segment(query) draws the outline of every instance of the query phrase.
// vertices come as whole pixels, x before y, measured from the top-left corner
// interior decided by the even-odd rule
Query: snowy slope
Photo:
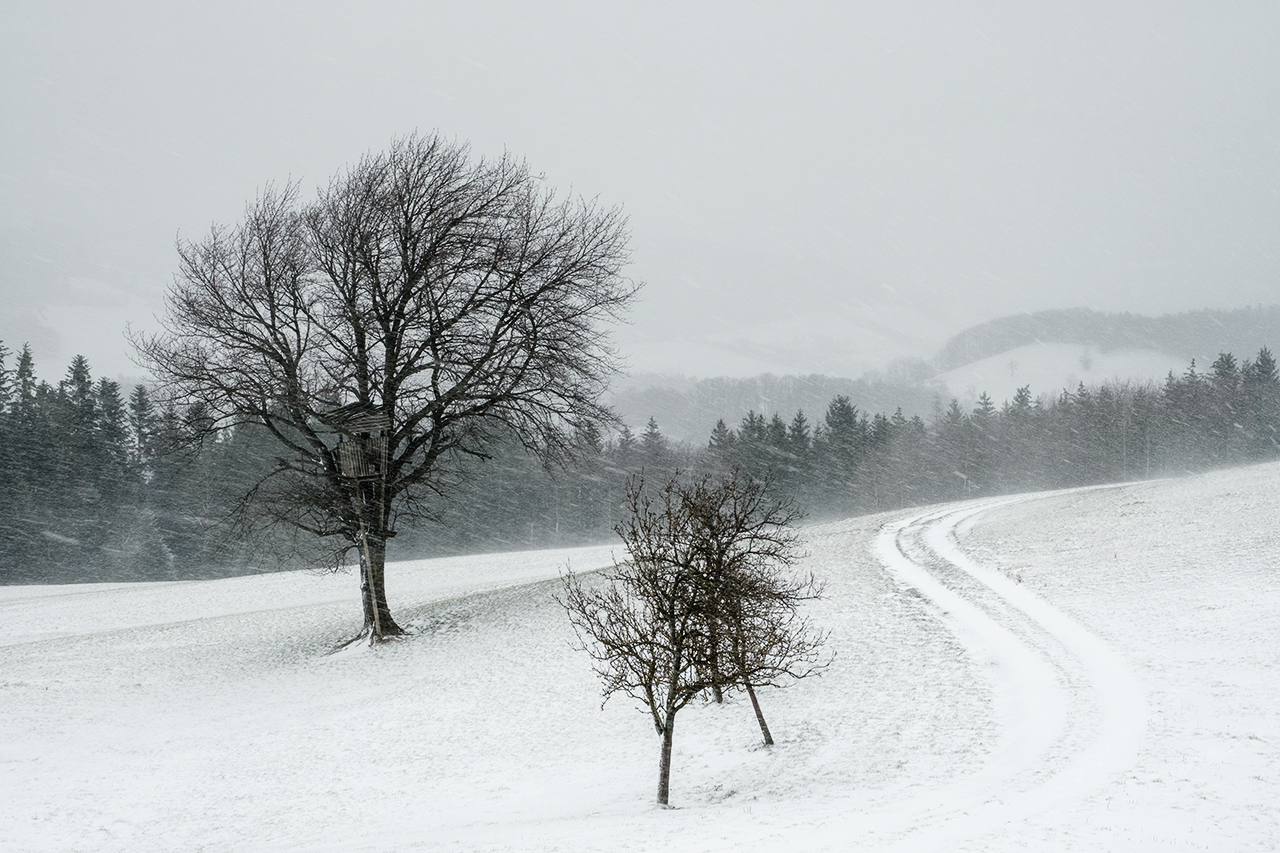
[[[1063,390],[1074,391],[1079,385],[1094,386],[1113,381],[1162,384],[1170,371],[1180,377],[1190,365],[1186,358],[1151,349],[1104,350],[1084,345],[1057,343],[1037,343],[1026,345],[961,366],[935,376],[931,381],[943,387],[949,395],[957,398],[967,411],[984,391],[998,406],[1012,399],[1018,388],[1029,385],[1033,399],[1045,395],[1056,398]],[[1201,371],[1207,369],[1209,361],[1198,364]]]
[[[1280,792],[1280,539],[1273,516],[1280,499],[1280,466],[1269,465],[1178,480],[960,504],[816,526],[806,531],[810,568],[829,582],[812,618],[830,629],[838,660],[824,677],[761,696],[778,744],[765,750],[745,702],[688,708],[678,719],[671,811],[653,807],[658,741],[647,718],[623,700],[600,709],[597,684],[551,594],[567,559],[578,572],[609,563],[609,548],[471,557],[395,565],[388,572],[392,605],[416,635],[384,647],[327,652],[357,627],[356,579],[300,573],[189,583],[0,589],[0,850],[736,850],[825,849],[915,850],[1275,849],[1280,823],[1272,803]]]

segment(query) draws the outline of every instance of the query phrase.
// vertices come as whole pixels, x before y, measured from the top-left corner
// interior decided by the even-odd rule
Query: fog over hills
[[[642,375],[631,377],[613,392],[612,404],[632,430],[644,427],[650,417],[655,418],[665,436],[702,445],[720,418],[732,427],[749,411],[771,416],[776,413],[788,420],[799,410],[803,410],[812,422],[819,418],[836,395],[847,395],[863,412],[892,411],[901,406],[906,414],[930,412],[937,392],[926,384],[887,380],[879,377],[853,379],[815,374],[804,376],[780,376],[766,374],[750,378],[717,377],[698,380],[682,376]]]
[[[1194,359],[1202,370],[1221,352],[1231,352],[1239,359],[1251,358],[1263,347],[1280,350],[1280,304],[1230,310],[1201,310],[1158,316],[1102,312],[1084,308],[1060,309],[1007,316],[976,325],[953,336],[931,358],[897,358],[884,371],[870,371],[856,378],[818,374],[696,378],[674,374],[634,374],[616,383],[611,402],[633,431],[643,427],[651,416],[669,438],[703,444],[719,418],[734,427],[749,411],[789,419],[799,409],[816,423],[833,397],[845,394],[862,412],[891,414],[896,410],[930,419],[955,396],[967,408],[985,391],[999,404],[1025,384],[1037,396],[1113,380],[1160,381],[1170,370],[1180,375]]]
[[[615,342],[636,371],[701,376],[824,375],[856,377],[903,357],[929,357],[951,334],[999,315],[1079,307],[1149,315],[1274,301],[1280,262],[1274,239],[1280,224],[1280,7],[1275,4],[805,4],[598,4],[577,0],[436,4],[388,0],[377,7],[288,1],[264,4],[0,3],[0,200],[0,339],[13,350],[30,341],[42,371],[56,375],[79,353],[102,378],[136,375],[123,329],[153,330],[178,262],[173,239],[199,239],[215,223],[232,224],[266,184],[296,181],[305,198],[346,167],[414,129],[467,142],[476,156],[525,158],[551,189],[624,208],[633,236],[629,274],[646,286]]]

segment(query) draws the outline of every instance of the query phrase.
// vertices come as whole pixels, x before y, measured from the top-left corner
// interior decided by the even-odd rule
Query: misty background
[[[298,180],[306,192],[399,133],[440,129],[484,154],[515,152],[557,188],[624,205],[633,229],[631,275],[647,284],[631,321],[616,337],[632,371],[697,377],[816,373],[854,378],[900,359],[935,356],[951,337],[976,324],[1013,314],[1077,307],[1152,315],[1276,302],[1280,219],[1280,8],[1266,4],[831,4],[454,4],[9,3],[0,13],[0,337],[14,350],[29,340],[44,374],[53,376],[83,352],[97,376],[134,379],[123,328],[151,329],[176,263],[174,237],[198,238],[215,222],[232,222],[265,183]]]

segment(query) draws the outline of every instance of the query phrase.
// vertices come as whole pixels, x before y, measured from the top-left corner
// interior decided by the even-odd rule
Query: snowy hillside
[[[1184,365],[1194,357],[1207,365],[1222,351],[1232,352],[1239,358],[1247,357],[1280,339],[1280,304],[1250,306],[1233,310],[1204,309],[1160,316],[1108,313],[1081,308],[1049,310],[1004,316],[968,328],[951,337],[930,360],[944,371],[1036,343],[1061,343],[1103,352],[1120,351],[1142,351],[1166,353]]]
[[[808,528],[809,568],[827,580],[827,598],[811,609],[839,654],[828,674],[761,697],[778,745],[766,750],[745,701],[686,709],[676,729],[671,811],[652,806],[659,744],[649,719],[623,700],[600,707],[598,685],[552,596],[566,560],[579,572],[609,563],[609,548],[434,560],[389,566],[388,597],[415,636],[377,649],[330,650],[358,626],[356,579],[299,573],[183,583],[0,588],[0,851],[293,850],[1058,850],[1273,849],[1280,832],[1280,642],[1279,464],[1183,479],[947,505]]]
[[[1162,384],[1169,371],[1180,377],[1187,369],[1189,362],[1177,356],[1154,350],[1102,350],[1089,346],[1059,343],[1037,343],[1023,346],[961,366],[935,376],[931,381],[945,388],[947,394],[958,399],[966,410],[970,409],[980,394],[987,393],[997,406],[1013,398],[1018,387],[1029,386],[1033,397],[1057,397],[1064,389],[1074,392],[1080,384],[1091,387],[1112,381]]]

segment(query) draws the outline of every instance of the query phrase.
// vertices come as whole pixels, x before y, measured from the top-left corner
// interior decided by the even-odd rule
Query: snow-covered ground
[[[0,850],[983,850],[1270,850],[1280,843],[1280,533],[1280,464],[1175,480],[957,504],[810,527],[806,567],[827,580],[826,598],[811,609],[839,655],[827,674],[760,697],[778,745],[763,748],[748,703],[690,707],[678,719],[670,811],[653,806],[659,741],[648,718],[622,699],[600,708],[598,685],[553,596],[565,562],[582,572],[609,563],[609,547],[402,563],[389,568],[389,595],[413,637],[381,647],[328,652],[358,626],[355,578],[294,573],[192,583],[0,588]]]

